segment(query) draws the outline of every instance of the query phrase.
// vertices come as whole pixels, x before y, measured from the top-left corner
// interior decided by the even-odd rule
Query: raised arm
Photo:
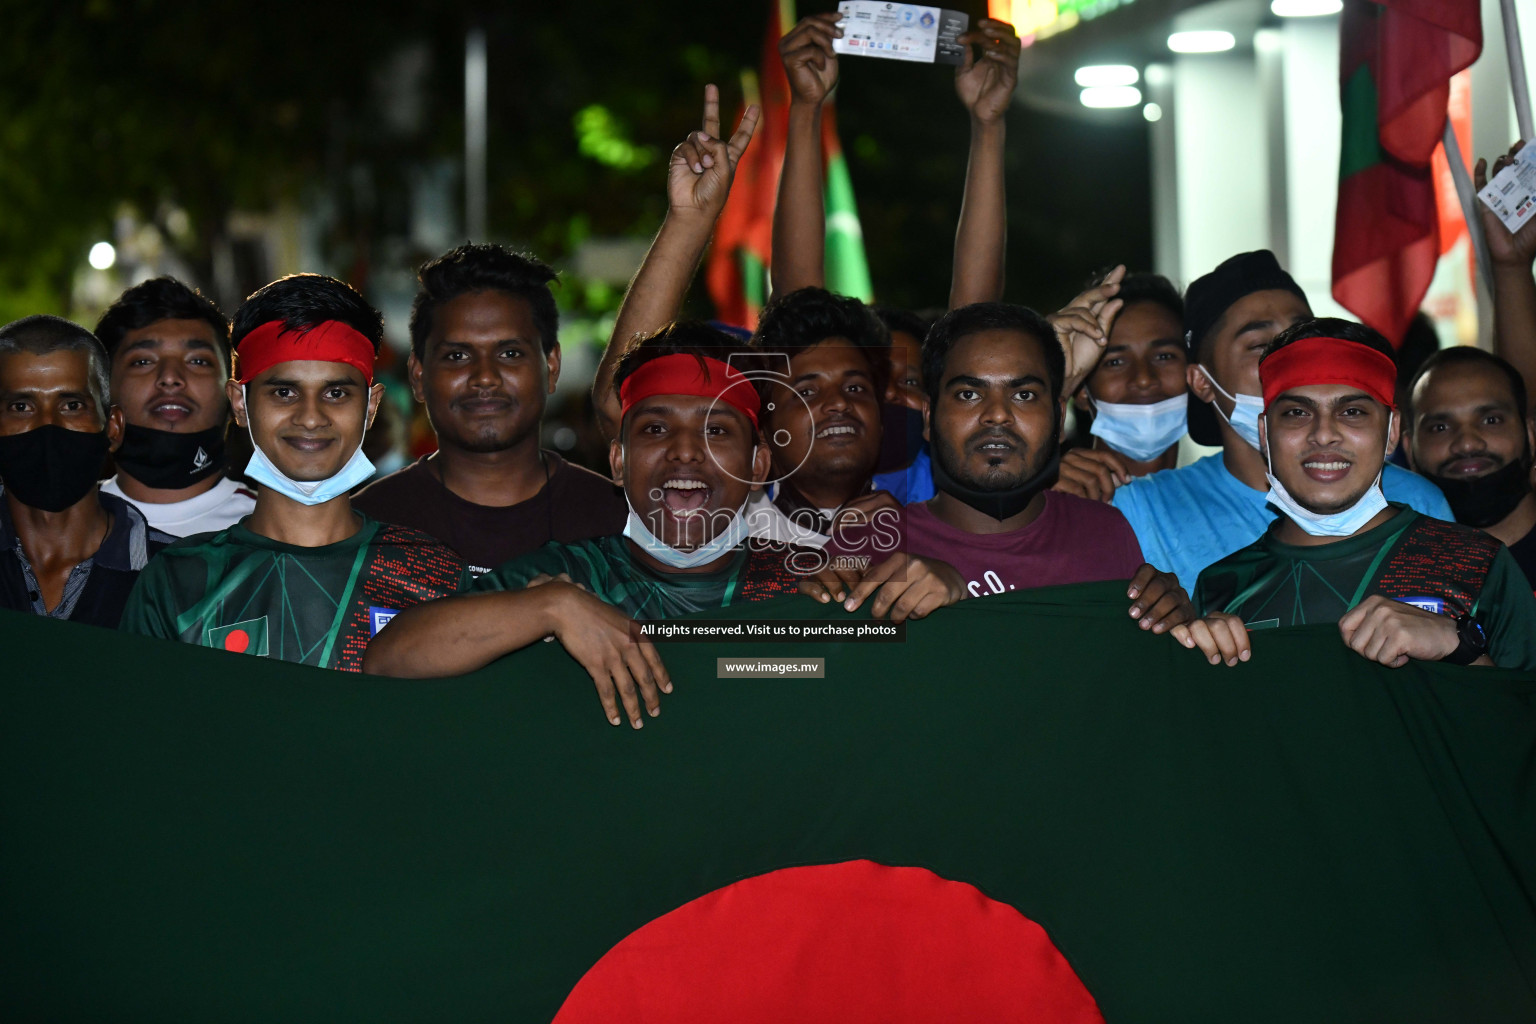
[[[1494,317],[1494,351],[1517,368],[1522,375],[1529,393],[1536,394],[1536,279],[1532,273],[1532,263],[1536,256],[1536,222],[1529,222],[1512,235],[1487,205],[1478,200],[1477,204],[1487,243],[1493,281]],[[1478,160],[1474,172],[1474,186],[1480,192],[1489,179],[1509,164],[1524,144],[1521,140],[1507,154],[1498,158],[1490,176],[1485,159]]]
[[[953,309],[976,302],[999,300],[1003,297],[1007,223],[1004,166],[1006,115],[1017,81],[1020,43],[1011,24],[993,19],[980,19],[975,28],[958,39],[966,47],[965,62],[956,70],[956,92],[970,114],[971,136],[964,194],[956,236],[949,307]],[[976,59],[972,46],[980,47],[981,59]]]
[[[759,120],[759,108],[749,105],[729,142],[719,139],[719,93],[715,85],[706,85],[702,130],[691,134],[673,151],[668,167],[668,213],[621,305],[610,340],[594,378],[592,396],[600,428],[606,440],[615,437],[619,419],[619,400],[612,387],[618,361],[633,338],[655,332],[676,318],[727,197],[735,168],[751,139]]]
[[[783,294],[805,287],[824,285],[825,226],[821,132],[822,107],[837,81],[840,67],[831,41],[843,33],[836,25],[842,16],[834,11],[805,17],[781,40],[779,48],[791,91],[785,156],[781,172],[773,220],[771,282],[772,293]]]

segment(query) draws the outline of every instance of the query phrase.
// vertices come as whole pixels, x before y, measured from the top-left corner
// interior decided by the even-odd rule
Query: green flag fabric
[[[1252,662],[1227,670],[1130,622],[1122,584],[1095,584],[969,600],[909,626],[902,643],[661,644],[676,690],[641,732],[606,725],[588,679],[556,644],[538,644],[467,678],[428,682],[374,679],[0,612],[7,669],[0,690],[0,1011],[7,1021],[550,1021],[598,961],[659,918],[706,930],[742,912],[745,901],[701,898],[788,868],[868,862],[929,886],[933,909],[971,899],[1016,934],[1042,930],[1108,1021],[1536,1021],[1536,677],[1491,669],[1373,666],[1343,647],[1333,626],[1256,633]],[[823,679],[718,679],[717,657],[825,658]],[[811,947],[773,967],[786,984],[761,1019],[825,1020],[798,1003],[794,979],[823,965]],[[966,973],[931,980],[894,1019],[933,1020]],[[754,619],[849,619],[800,597],[745,608]],[[613,1004],[610,1020],[662,1019]],[[980,942],[961,957],[981,961],[997,952]],[[662,975],[677,965],[660,955],[648,969]],[[712,1019],[697,1006],[673,1020]],[[858,964],[879,981],[887,964]]]

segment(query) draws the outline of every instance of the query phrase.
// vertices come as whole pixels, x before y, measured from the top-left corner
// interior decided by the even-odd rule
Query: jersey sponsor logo
[[[205,631],[204,645],[218,649],[264,657],[269,655],[267,616],[212,628]]]
[[[1444,614],[1446,605],[1444,598],[1429,596],[1403,596],[1395,599],[1401,602],[1424,611],[1434,614]]]
[[[372,636],[376,635],[399,613],[397,609],[375,606],[370,606],[368,610]]]

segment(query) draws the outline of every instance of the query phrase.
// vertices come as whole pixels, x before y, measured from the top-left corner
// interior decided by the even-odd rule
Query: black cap
[[[1199,363],[1200,343],[1232,305],[1248,295],[1259,291],[1282,290],[1291,292],[1306,302],[1306,295],[1291,276],[1281,268],[1274,254],[1268,250],[1259,250],[1236,255],[1222,262],[1214,270],[1190,283],[1185,293],[1186,343],[1190,364]],[[1211,404],[1203,402],[1192,391],[1189,396],[1188,434],[1195,443],[1210,446],[1220,446],[1219,415]]]

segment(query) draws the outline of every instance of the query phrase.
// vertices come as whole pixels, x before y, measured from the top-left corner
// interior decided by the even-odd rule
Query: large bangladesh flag
[[[1253,662],[1228,671],[1131,624],[1119,583],[966,600],[910,627],[904,643],[664,644],[676,691],[641,732],[607,726],[586,678],[555,644],[539,644],[471,677],[433,682],[373,680],[0,612],[0,1017],[8,1021],[939,1021],[1536,1021],[1536,678],[1495,670],[1372,666],[1344,649],[1330,626],[1257,633]],[[717,657],[825,658],[823,679],[719,679]],[[748,608],[754,617],[849,619],[800,597]]]
[[[1345,0],[1341,29],[1340,76],[1342,132],[1332,274],[1334,298],[1398,345],[1430,284],[1441,250],[1432,157],[1444,134],[1451,77],[1475,61],[1483,46],[1478,0]]]

